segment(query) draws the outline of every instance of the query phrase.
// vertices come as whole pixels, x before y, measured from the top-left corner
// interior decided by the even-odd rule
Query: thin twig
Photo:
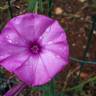
[[[78,66],[73,70],[69,71],[64,83],[64,87],[63,88],[65,89],[67,85],[67,83],[70,77],[78,70],[79,70],[80,66]]]
[[[83,87],[85,84],[96,80],[96,76],[94,77],[88,79],[88,80],[81,83],[71,88],[70,88],[63,90],[63,92],[67,92],[71,91],[76,90]]]
[[[11,6],[11,0],[8,0],[8,5],[10,16],[12,18],[13,18],[13,14]]]
[[[92,21],[92,27],[88,35],[88,38],[87,45],[84,51],[83,56],[83,60],[87,59],[86,58],[86,55],[89,50],[91,44],[93,33],[95,26],[95,21],[93,20],[93,16],[92,19],[93,23]],[[80,73],[81,72],[84,65],[85,64],[81,62],[80,65],[81,65],[80,69]],[[80,75],[80,74],[79,73],[79,75]]]
[[[70,57],[70,60],[81,63],[86,64],[96,64],[96,62],[94,61],[83,60],[77,59],[79,58]]]

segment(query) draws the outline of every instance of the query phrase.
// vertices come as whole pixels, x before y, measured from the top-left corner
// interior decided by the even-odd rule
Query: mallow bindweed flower
[[[38,86],[46,83],[52,79],[60,70],[64,68],[67,63],[68,65],[69,50],[66,34],[63,29],[59,24],[58,21],[52,19],[48,17],[41,15],[29,13],[28,13],[15,17],[8,22],[2,31],[0,37],[0,63],[4,68],[13,73],[22,81],[26,83],[28,85],[34,86]]]

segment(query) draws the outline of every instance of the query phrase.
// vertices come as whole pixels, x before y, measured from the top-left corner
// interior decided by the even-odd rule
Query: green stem
[[[35,5],[34,12],[37,13],[38,13],[38,0]]]
[[[51,13],[52,4],[52,0],[48,0],[48,15],[50,18],[52,14]]]
[[[92,26],[91,30],[88,35],[88,38],[87,45],[84,51],[83,57],[85,60],[86,56],[86,55],[90,47],[91,41],[92,41],[93,31],[95,27],[95,21],[91,20],[94,22],[92,22]],[[82,70],[84,64],[82,63],[81,62],[81,66],[80,70]],[[92,17],[92,19],[93,19],[93,18]]]
[[[92,78],[90,78],[86,81],[81,83],[78,85],[71,88],[65,89],[64,92],[68,92],[71,91],[76,90],[83,87],[85,84],[93,81],[96,80],[96,76]]]
[[[92,17],[92,27],[88,35],[88,38],[87,45],[84,51],[83,56],[83,60],[87,59],[86,58],[86,55],[89,50],[91,44],[93,33],[95,27],[95,23],[96,21],[93,20],[94,17]],[[80,80],[80,74],[83,68],[84,64],[84,63],[81,62],[80,65],[80,71],[78,76],[77,79]]]
[[[96,64],[96,62],[92,61],[82,60],[72,57],[70,57],[71,60],[77,62],[84,64]]]
[[[13,14],[11,6],[10,0],[8,0],[8,4],[9,8],[8,6],[9,9],[10,17],[13,18]]]
[[[54,84],[54,80],[52,80],[50,86],[49,84],[50,88],[49,93],[50,91],[49,96],[55,96],[55,91]]]
[[[37,1],[39,2],[39,9],[41,13],[44,13],[44,7],[43,9],[44,6],[43,5],[44,1],[42,0]]]

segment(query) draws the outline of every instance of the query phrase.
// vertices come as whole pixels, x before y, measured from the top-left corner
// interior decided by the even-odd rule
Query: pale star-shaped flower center
[[[35,53],[36,54],[40,52],[40,47],[37,45],[32,45],[31,49],[32,53]]]
[[[40,44],[36,42],[32,42],[31,44],[30,42],[30,48],[29,48],[32,54],[39,54],[41,52],[42,48]]]

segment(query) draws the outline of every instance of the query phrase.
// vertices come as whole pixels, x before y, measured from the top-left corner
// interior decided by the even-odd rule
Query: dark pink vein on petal
[[[35,68],[33,71],[33,75],[32,73],[34,80],[33,78],[33,82],[35,82],[35,78],[36,74],[35,76],[37,70],[37,66],[39,61],[39,58],[37,64],[34,64]],[[36,63],[36,62],[35,61],[35,63]]]
[[[7,57],[0,61],[0,63],[1,63],[6,60],[11,58],[12,57],[17,55],[21,53],[17,53],[12,55],[11,55]]]
[[[51,31],[51,27],[54,23],[56,21],[52,21],[52,23],[48,26],[47,27],[44,32],[41,32],[43,33],[39,36],[38,41],[41,39],[43,39],[42,35],[43,37],[43,35],[46,31],[48,27],[50,27],[50,31],[49,32]],[[41,37],[41,38],[40,39],[40,37]]]
[[[59,57],[64,60],[66,59],[67,62],[68,58],[67,56],[65,57],[62,56],[53,50],[49,49],[46,48],[47,51],[51,52],[55,55],[61,56]]]
[[[24,60],[24,61],[21,65],[20,67],[16,68],[16,70],[20,69],[22,66],[26,66],[24,64],[29,60],[31,55],[30,54],[26,60]]]
[[[62,44],[66,45],[67,43],[63,41],[57,41],[55,42],[51,41],[53,43],[51,43],[47,44],[49,43],[44,44],[44,46],[49,46],[47,45],[51,46],[50,45],[58,44]],[[50,41],[49,41],[49,42],[50,42]]]
[[[26,41],[26,43],[28,43],[27,41],[29,40],[27,40],[18,32],[18,30],[15,28],[15,26],[13,25],[13,23],[10,22],[10,24],[15,31],[21,39],[22,38],[22,40]],[[23,42],[23,41],[22,42]]]
[[[46,66],[43,61],[41,56],[40,54],[40,58],[42,62],[43,66],[44,67],[47,74],[50,79],[51,79],[51,77]],[[47,57],[46,56],[46,58],[47,58]]]

